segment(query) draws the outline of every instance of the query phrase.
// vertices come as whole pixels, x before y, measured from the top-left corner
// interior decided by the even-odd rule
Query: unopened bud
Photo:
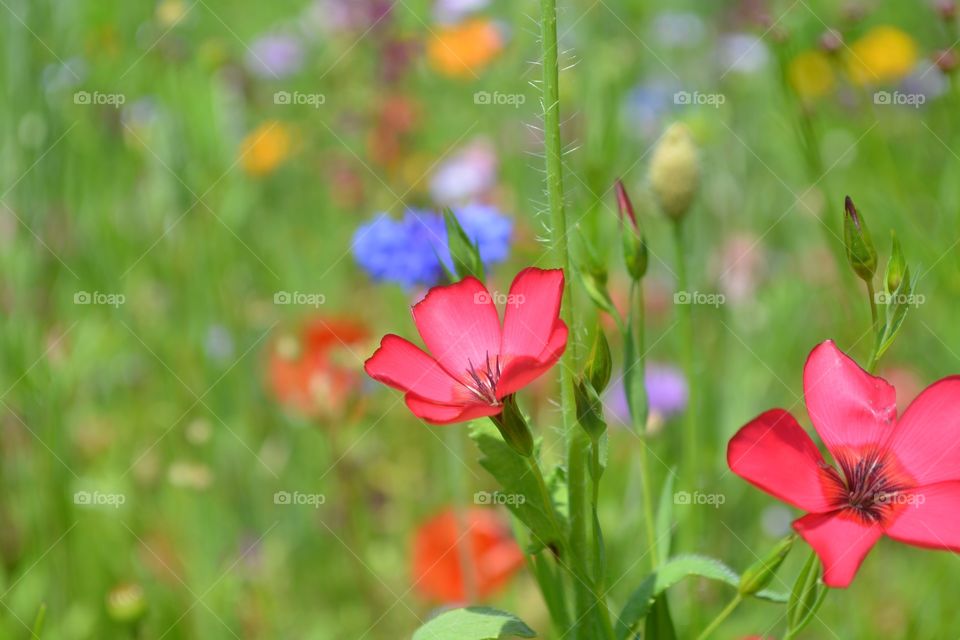
[[[574,388],[578,423],[595,442],[606,430],[607,426],[603,416],[602,401],[589,380],[583,379],[577,382]]]
[[[675,220],[681,219],[689,210],[699,185],[700,175],[699,160],[696,146],[688,129],[683,124],[673,124],[666,131],[655,149],[650,163],[649,178],[652,191],[660,207],[666,215]]]
[[[117,586],[109,592],[106,598],[106,607],[109,617],[116,622],[125,623],[133,623],[139,620],[146,612],[147,604],[143,589],[139,584],[130,583]]]
[[[909,273],[905,258],[903,254],[902,248],[895,234],[891,231],[892,242],[891,254],[887,264],[885,276],[887,291],[892,294],[896,292],[905,278],[909,279]]]
[[[936,11],[944,21],[951,21],[956,18],[957,6],[955,0],[938,0],[935,4]]]
[[[612,359],[609,345],[601,327],[597,327],[593,342],[585,368],[585,375],[597,392],[602,393],[609,383],[612,373]]]
[[[618,208],[621,221],[621,231],[623,239],[623,245],[624,259],[627,271],[634,281],[642,279],[646,272],[648,264],[648,251],[644,237],[639,225],[632,202],[621,181],[617,179],[616,186]]]
[[[871,280],[877,269],[877,253],[866,225],[865,221],[856,208],[851,198],[847,196],[845,200],[844,239],[848,261],[856,274],[865,281]]]
[[[782,540],[764,557],[745,570],[740,579],[738,590],[741,595],[746,596],[753,595],[765,588],[772,580],[791,549],[795,539],[795,535],[789,535]]]
[[[505,440],[516,452],[525,457],[530,457],[534,450],[532,435],[528,424],[518,406],[514,394],[503,399],[503,409],[501,413],[491,418]]]

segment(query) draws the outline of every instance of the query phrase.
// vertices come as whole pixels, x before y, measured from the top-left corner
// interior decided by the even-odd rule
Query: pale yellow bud
[[[669,217],[676,219],[682,218],[688,210],[699,186],[700,170],[697,148],[688,129],[683,124],[673,124],[667,129],[654,151],[649,168],[649,183],[660,207]]]

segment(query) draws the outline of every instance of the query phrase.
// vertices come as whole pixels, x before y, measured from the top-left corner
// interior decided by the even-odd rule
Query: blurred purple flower
[[[634,87],[627,96],[626,108],[627,116],[630,122],[636,126],[630,128],[639,132],[641,138],[650,138],[659,135],[662,130],[662,119],[677,107],[673,97],[679,89],[675,83],[665,80],[653,80],[647,83]]]
[[[738,33],[724,35],[719,44],[719,56],[722,67],[728,71],[748,74],[762,70],[767,64],[769,57],[769,51],[762,39],[752,34]]]
[[[652,29],[657,40],[665,47],[690,48],[697,46],[703,39],[707,29],[702,19],[696,13],[664,11],[654,17],[652,23]]]
[[[247,68],[254,74],[263,78],[280,78],[291,75],[299,71],[303,64],[303,48],[299,40],[292,36],[281,34],[270,34],[262,37],[254,41],[249,50],[246,57]]]
[[[681,370],[672,365],[653,362],[648,362],[645,367],[645,387],[648,399],[650,416],[660,420],[682,413],[687,406],[688,390],[686,380]],[[604,392],[604,405],[607,411],[608,421],[629,426],[631,421],[623,378],[615,378],[615,383]]]
[[[337,35],[345,31],[366,30],[376,25],[389,15],[394,4],[388,0],[316,0],[302,13],[301,24],[302,28],[307,35],[313,35],[317,32],[328,35]]]
[[[353,251],[356,261],[374,280],[398,283],[410,290],[419,285],[432,286],[438,284],[444,276],[443,265],[452,270],[452,263],[447,244],[445,226],[442,216],[437,213],[419,210],[408,210],[400,221],[383,215],[357,229],[353,239]],[[512,232],[512,220],[491,206],[476,204],[455,208],[454,212],[465,232],[478,245],[481,257],[486,267],[505,260],[509,252],[510,237]]]
[[[430,180],[430,192],[436,202],[442,205],[450,205],[478,198],[495,185],[498,165],[498,160],[492,144],[487,139],[476,139],[441,164]]]
[[[458,22],[472,13],[483,9],[490,4],[489,0],[437,0],[434,7],[434,16],[437,22],[445,24],[453,24]]]

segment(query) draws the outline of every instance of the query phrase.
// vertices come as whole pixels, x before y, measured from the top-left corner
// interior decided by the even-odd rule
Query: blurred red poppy
[[[361,382],[359,360],[354,367],[351,346],[362,344],[369,336],[365,326],[351,319],[314,317],[306,322],[297,334],[280,336],[272,345],[269,358],[268,383],[273,394],[280,403],[308,417],[340,414],[350,394]]]
[[[448,508],[421,525],[416,533],[413,554],[413,574],[414,586],[425,598],[445,604],[462,603],[473,597],[483,600],[504,586],[522,565],[524,558],[522,551],[512,537],[508,526],[494,510],[483,508],[467,508],[462,515],[465,521],[460,527],[454,508]],[[461,558],[467,559],[468,581],[461,566]]]

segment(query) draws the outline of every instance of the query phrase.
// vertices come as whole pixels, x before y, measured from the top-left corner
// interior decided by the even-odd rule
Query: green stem
[[[656,548],[656,538],[652,500],[652,486],[649,473],[647,427],[648,417],[648,405],[645,392],[645,364],[644,360],[645,336],[645,313],[642,281],[636,281],[631,285],[630,306],[628,322],[632,330],[630,336],[624,331],[624,340],[633,338],[634,343],[633,348],[636,359],[635,363],[625,362],[624,367],[635,367],[634,376],[638,376],[644,386],[643,401],[640,407],[632,407],[632,415],[634,430],[642,442],[638,459],[640,470],[641,488],[648,553],[651,559],[651,569],[656,569],[660,560]]]
[[[458,532],[468,532],[470,527],[465,506],[468,494],[468,484],[465,472],[466,468],[462,462],[464,458],[463,431],[455,429],[448,429],[443,431],[448,450],[448,473],[452,481],[452,487],[454,511]],[[458,536],[456,550],[457,556],[464,582],[464,593],[468,603],[476,602],[477,594],[477,581],[470,555],[468,536]]]
[[[692,315],[692,293],[689,288],[685,257],[687,253],[685,243],[682,220],[676,220],[673,227],[677,262],[677,273],[678,277],[677,292],[683,292],[691,298],[687,304],[678,304],[678,320],[680,327],[683,366],[688,386],[688,399],[684,422],[683,441],[683,451],[686,462],[686,478],[692,489],[698,483],[700,473],[698,452],[699,448],[697,429],[697,411],[698,393],[696,375],[694,369],[694,337]]]
[[[697,640],[704,640],[710,636],[729,616],[737,607],[741,603],[743,598],[741,594],[738,593],[704,630],[697,638]]]
[[[872,280],[865,280],[870,305],[871,317],[871,325],[874,338],[871,352],[866,369],[869,373],[873,373],[877,363],[877,351],[879,347],[880,335],[879,337],[880,327],[878,316],[878,312],[875,297],[875,289]]]

